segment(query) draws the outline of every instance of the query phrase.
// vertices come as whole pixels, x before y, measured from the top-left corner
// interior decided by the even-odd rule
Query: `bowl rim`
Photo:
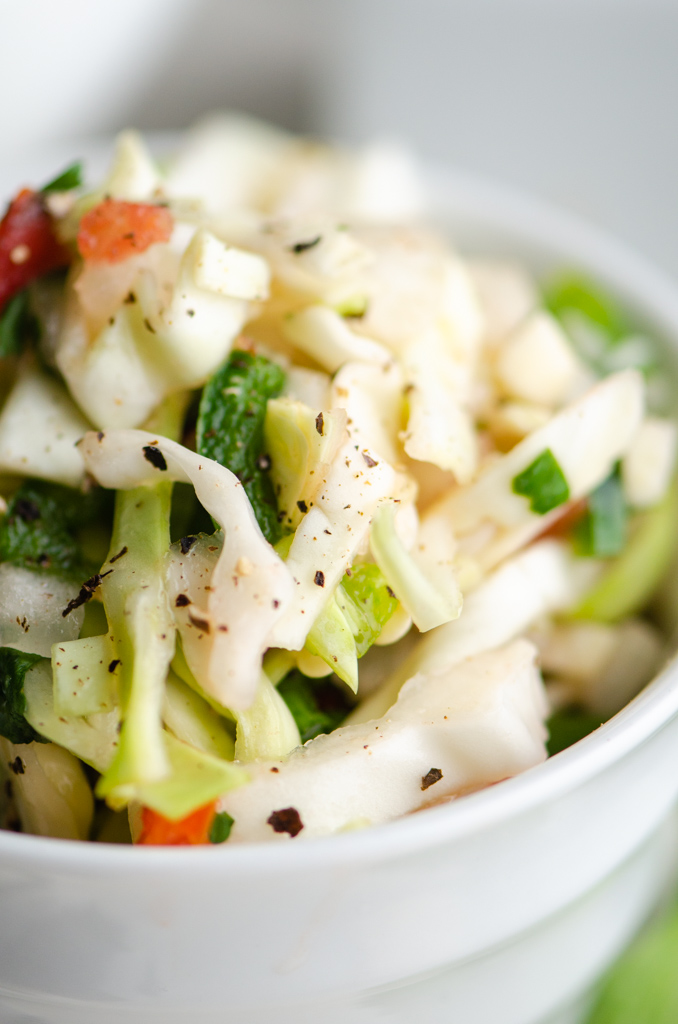
[[[574,790],[605,771],[664,728],[678,713],[678,657],[676,653],[645,689],[609,721],[577,743],[526,772],[463,798],[359,831],[314,838],[292,845],[287,841],[196,847],[136,847],[35,836],[0,830],[0,862],[60,871],[64,874],[115,875],[184,874],[199,867],[200,875],[290,874],[315,868],[382,863],[454,842],[501,825]],[[661,326],[678,355],[678,289],[667,274],[628,246],[577,215],[506,184],[429,163],[425,175],[430,209],[440,221],[456,213],[478,218],[501,232],[513,232],[564,262],[570,259],[577,268],[586,269]],[[79,149],[100,152],[102,139],[88,140]]]

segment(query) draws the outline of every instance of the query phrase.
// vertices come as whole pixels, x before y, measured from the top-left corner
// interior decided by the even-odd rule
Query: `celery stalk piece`
[[[246,711],[237,713],[237,727],[235,751],[237,761],[245,762],[261,760],[280,760],[284,758],[301,743],[299,731],[292,715],[284,700],[262,670],[254,702]]]
[[[26,702],[25,718],[40,735],[64,748],[99,772],[106,772],[112,763],[119,745],[118,725],[120,720],[118,710],[98,713],[86,717],[61,715],[55,711],[51,667],[47,660],[41,660],[27,672],[24,682],[24,694]]]
[[[600,580],[584,597],[571,615],[578,619],[592,619],[603,622],[615,622],[634,614],[645,605],[669,568],[676,546],[676,522],[678,515],[678,480],[675,480],[660,503],[646,512],[639,514],[630,525],[628,542],[623,552],[611,564]]]
[[[234,759],[234,740],[227,728],[224,721],[203,698],[174,673],[170,671],[166,684],[163,711],[163,718],[166,726],[174,736],[198,750],[229,761]]]
[[[179,820],[230,790],[247,782],[250,777],[244,769],[223,759],[195,749],[167,732],[164,738],[169,766],[169,772],[165,778],[140,784],[135,791],[135,797],[143,805],[149,807],[169,820]]]
[[[54,644],[52,648],[52,668],[54,683],[54,710],[59,715],[83,716],[112,710],[117,704],[116,676],[118,667],[115,643],[108,634]]]
[[[174,657],[171,664],[171,669],[174,674],[205,701],[217,714],[231,722],[235,722],[235,718],[232,712],[209,694],[205,692],[196,679],[187,662],[183,648],[180,635],[177,635],[177,643]]]
[[[119,686],[122,721],[119,747],[112,765],[99,782],[97,790],[99,796],[125,801],[139,785],[164,778],[170,770],[161,721],[165,679],[174,653],[175,629],[164,582],[164,561],[170,543],[169,524],[172,484],[164,481],[152,487],[141,487],[118,492],[109,558],[101,573],[111,573],[103,578],[102,593],[110,631],[113,636],[119,661]]]

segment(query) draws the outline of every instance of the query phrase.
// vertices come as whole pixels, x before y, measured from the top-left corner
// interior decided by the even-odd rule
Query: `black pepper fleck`
[[[432,768],[422,777],[421,784],[421,789],[423,792],[443,778],[443,774],[441,770],[437,768]]]
[[[143,453],[146,460],[155,468],[161,471],[167,471],[167,463],[163,454],[159,449],[152,445],[147,445],[143,447]]]
[[[183,555],[187,554],[197,539],[195,536],[190,535],[182,537],[180,541],[180,548]]]
[[[108,672],[113,673],[120,664],[120,659],[113,659],[108,666]]]
[[[276,833],[287,833],[293,838],[298,835],[304,826],[302,822],[298,811],[294,807],[289,807],[272,812],[266,823],[270,825]]]
[[[290,246],[290,251],[295,254],[300,254],[314,247],[320,243],[323,235],[319,235],[312,239],[298,242]]]
[[[318,433],[322,436],[324,436],[324,419],[322,411],[317,415],[315,422],[316,429]]]
[[[324,587],[325,583],[325,577],[322,571],[318,570],[315,574],[314,579],[315,584],[320,587]]]

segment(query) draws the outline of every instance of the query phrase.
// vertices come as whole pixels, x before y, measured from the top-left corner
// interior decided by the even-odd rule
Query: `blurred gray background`
[[[53,139],[118,129],[129,124],[144,128],[181,128],[206,109],[238,107],[293,128],[358,141],[378,135],[406,140],[424,156],[509,182],[552,199],[609,228],[677,275],[678,267],[678,0],[179,0],[21,0],[0,0],[0,78],[4,99],[0,107],[0,153],[15,153]]]

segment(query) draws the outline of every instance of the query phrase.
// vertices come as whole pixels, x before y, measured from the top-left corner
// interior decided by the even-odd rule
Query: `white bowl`
[[[200,848],[134,848],[81,844],[0,832],[0,1020],[51,1024],[131,1024],[228,1021],[237,1024],[441,1024],[532,1024],[576,1019],[575,1005],[652,908],[669,876],[676,847],[671,811],[678,791],[678,666],[673,661],[640,696],[597,732],[537,768],[487,790],[372,830],[289,844]],[[614,291],[640,322],[667,341],[678,361],[678,293],[661,276],[623,248],[565,214],[496,187],[432,171],[429,184],[439,222],[465,250],[516,255],[544,272],[562,266],[583,268]]]

